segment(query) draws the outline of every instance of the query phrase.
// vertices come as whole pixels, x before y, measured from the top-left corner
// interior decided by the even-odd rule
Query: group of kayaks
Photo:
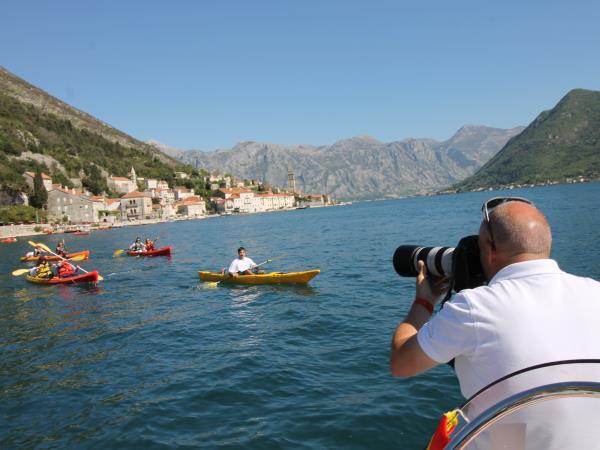
[[[198,271],[198,277],[204,282],[210,282],[253,285],[280,284],[306,284],[321,272],[316,269],[299,272],[277,272],[242,275],[235,277],[230,276],[225,272]],[[51,278],[42,278],[27,274],[25,279],[32,283],[49,285],[58,284],[72,284],[90,282],[95,283],[102,279],[96,270],[63,277],[55,276]],[[171,256],[172,246],[166,246],[161,248],[141,251],[127,250],[126,252],[129,256],[140,257]],[[87,260],[90,256],[90,250],[67,253],[66,258],[71,262]],[[56,262],[65,259],[55,254],[43,255],[47,261]],[[39,261],[39,256],[22,256],[20,260],[26,262],[35,262]]]
[[[66,277],[54,276],[50,278],[40,277],[28,274],[25,276],[26,280],[32,283],[48,285],[61,284],[73,284],[90,282],[95,283],[102,279],[97,270],[87,272],[78,266],[78,269],[80,269],[85,273],[74,274]],[[46,261],[53,262],[61,261],[65,259],[72,263],[89,259],[90,255],[90,250],[83,250],[66,254],[66,257],[62,257],[55,254],[43,254]],[[150,257],[157,256],[170,256],[171,252],[171,247],[167,246],[162,248],[143,251],[127,251],[128,255],[137,257],[144,256]],[[38,262],[41,256],[37,255],[25,255],[19,259],[24,262]]]

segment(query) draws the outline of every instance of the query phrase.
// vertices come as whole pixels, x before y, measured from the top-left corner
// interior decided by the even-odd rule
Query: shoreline
[[[219,217],[219,215],[210,215],[201,217],[170,219],[145,219],[128,222],[119,222],[109,225],[105,225],[96,223],[92,226],[91,224],[73,225],[68,225],[64,228],[79,228],[83,230],[91,232],[104,231],[108,231],[114,228],[120,228],[144,225],[151,225],[171,222],[193,220],[203,220],[215,217]],[[10,225],[0,226],[0,239],[15,237],[15,238],[28,236],[51,235],[57,234],[64,235],[72,234],[72,232],[68,232],[63,229],[49,233],[44,231],[53,227],[49,224],[41,223],[39,224],[32,224]],[[35,231],[35,228],[42,228],[42,231]]]
[[[74,229],[76,228],[91,232],[108,231],[114,228],[120,228],[145,225],[183,221],[212,219],[222,217],[229,217],[238,215],[255,214],[271,213],[287,211],[293,211],[298,208],[289,208],[265,211],[259,211],[248,213],[218,214],[213,214],[197,217],[183,217],[163,219],[142,219],[133,221],[121,222],[116,222],[113,224],[96,223],[92,224],[70,225],[66,225],[51,233],[44,232],[53,226],[46,223],[9,225],[0,226],[0,239],[24,237],[28,236],[51,235],[57,234],[64,235],[72,234],[72,232],[66,232],[65,229]],[[318,206],[311,206],[310,208],[333,206],[336,205],[320,205]],[[41,231],[35,231],[35,228],[41,228]]]

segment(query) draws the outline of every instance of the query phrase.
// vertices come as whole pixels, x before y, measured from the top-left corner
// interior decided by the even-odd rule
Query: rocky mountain
[[[463,126],[451,139],[441,142],[430,139],[409,139],[397,142],[385,143],[368,136],[361,136],[339,141],[330,146],[295,145],[287,146],[249,141],[239,143],[233,149],[209,152],[197,151],[180,151],[163,146],[162,150],[188,164],[211,171],[220,170],[247,178],[258,179],[275,186],[286,186],[288,168],[293,170],[296,180],[296,186],[306,193],[326,193],[339,200],[389,198],[428,192],[450,185],[472,174],[496,153],[510,139],[522,131],[521,127],[506,130],[474,125]]]
[[[552,110],[543,112],[520,134],[513,139],[475,174],[455,186],[459,190],[465,190],[511,184],[525,184],[552,181],[564,181],[568,178],[582,177],[594,179],[600,178],[600,91],[576,89],[569,92]]]

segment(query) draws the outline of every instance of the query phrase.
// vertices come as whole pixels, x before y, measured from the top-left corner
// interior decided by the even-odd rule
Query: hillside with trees
[[[522,133],[512,139],[488,162],[472,176],[454,186],[458,190],[469,190],[513,184],[536,184],[548,182],[561,182],[575,178],[596,179],[600,178],[600,92],[581,89],[571,90],[552,110],[542,112]]]
[[[70,178],[81,178],[84,186],[96,194],[107,189],[102,173],[125,177],[132,166],[143,176],[164,179],[172,182],[174,170],[189,171],[190,167],[177,162],[167,163],[150,149],[142,150],[111,141],[96,133],[74,127],[70,120],[58,117],[52,113],[42,112],[32,105],[22,103],[16,99],[0,93],[0,180],[4,189],[14,190],[25,189],[22,173],[27,170],[34,171],[40,169],[49,174],[54,180],[67,186],[72,186]]]

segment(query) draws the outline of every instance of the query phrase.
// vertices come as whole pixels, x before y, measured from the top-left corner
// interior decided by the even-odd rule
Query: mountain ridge
[[[516,127],[506,130],[478,125],[465,125],[446,141],[424,138],[408,138],[401,141],[383,142],[371,136],[361,135],[337,141],[330,145],[283,145],[253,141],[242,141],[230,149],[219,149],[208,152],[196,150],[178,150],[159,144],[167,153],[186,163],[209,170],[221,170],[248,178],[259,179],[273,185],[285,185],[287,181],[287,171],[290,167],[295,174],[297,186],[305,192],[323,192],[342,200],[388,198],[425,193],[451,184],[470,175],[497,152],[509,139],[519,133],[524,127]]]

